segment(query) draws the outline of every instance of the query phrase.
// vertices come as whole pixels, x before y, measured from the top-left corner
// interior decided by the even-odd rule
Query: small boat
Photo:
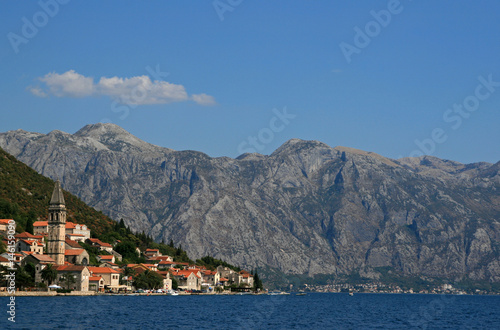
[[[169,290],[167,293],[167,295],[174,296],[178,296],[179,294],[178,292],[173,290]]]
[[[297,296],[303,296],[307,295],[307,294],[303,292],[300,292],[295,295]]]
[[[349,296],[353,296],[354,295],[353,292],[349,292]]]

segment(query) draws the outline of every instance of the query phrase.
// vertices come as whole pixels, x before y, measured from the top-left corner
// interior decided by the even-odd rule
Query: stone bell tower
[[[59,179],[58,181],[57,179],[50,202],[49,207],[48,232],[47,249],[47,253],[51,258],[55,260],[57,265],[63,265],[65,258],[65,239],[66,211],[65,202]]]

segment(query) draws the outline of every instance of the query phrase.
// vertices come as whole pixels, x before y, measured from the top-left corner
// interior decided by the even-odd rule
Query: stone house
[[[146,249],[144,252],[144,256],[147,258],[162,256],[161,251],[160,253],[159,249]]]
[[[99,276],[103,278],[105,287],[107,286],[110,287],[117,287],[119,286],[119,282],[120,272],[117,270],[113,269],[109,267],[96,267],[88,266],[89,270],[92,276]]]
[[[82,249],[82,246],[76,241],[71,240],[68,238],[66,238],[65,241],[65,250],[78,249]]]
[[[201,284],[202,280],[200,270],[182,270],[170,269],[173,278],[175,278],[178,284],[179,289],[188,290],[201,290]]]
[[[119,269],[119,265],[118,265],[114,263],[108,262],[104,262],[100,264],[99,267],[107,267],[117,270]]]
[[[85,241],[86,243],[92,245],[90,246],[98,247],[102,252],[102,250],[112,253],[113,249],[113,248],[110,243],[105,243],[96,238],[90,238]]]
[[[104,279],[100,276],[90,276],[89,279],[89,290],[91,291],[100,292],[104,291]]]
[[[21,266],[25,266],[30,263],[34,265],[35,267],[35,283],[39,283],[42,282],[41,272],[46,266],[50,264],[55,265],[56,261],[47,255],[39,254],[31,254],[27,256],[26,256],[21,263]]]
[[[69,236],[69,238],[77,240],[84,241],[90,237],[90,229],[86,225],[82,224],[76,224],[72,222],[65,222],[65,234]],[[33,223],[34,233],[35,235],[44,233],[48,233],[48,221],[37,221]]]
[[[163,280],[163,284],[162,289],[167,290],[173,289],[172,288],[172,282],[171,275],[169,271],[159,271],[155,272],[162,276]]]
[[[202,271],[202,284],[205,283],[211,286],[217,286],[220,281],[220,275],[219,273],[215,271],[205,270],[206,271]]]
[[[43,254],[45,244],[41,241],[34,239],[19,239],[16,243],[16,251],[19,252],[25,251],[30,252],[32,252],[36,254]]]
[[[97,258],[98,262],[105,263],[103,262],[108,262],[115,263],[115,256],[113,255],[98,255]]]
[[[6,258],[2,256],[0,256],[0,266],[9,267],[10,267],[11,264],[10,263],[9,259]]]
[[[76,291],[89,291],[89,284],[90,272],[87,266],[67,265],[63,265],[61,266],[57,266],[56,269],[58,272],[57,284],[66,289],[67,286],[64,280],[63,276],[67,274],[72,274],[75,279],[75,283],[71,284],[70,288]]]
[[[253,287],[254,282],[253,275],[247,271],[243,270],[238,273],[241,275],[239,284],[238,285],[250,287]]]
[[[87,266],[90,258],[88,253],[85,249],[79,248],[81,249],[73,249],[65,250],[65,261],[71,263],[71,264],[82,265]]]
[[[13,219],[0,219],[0,232],[7,232],[8,230],[9,225],[14,226],[15,226],[16,223],[15,222]]]

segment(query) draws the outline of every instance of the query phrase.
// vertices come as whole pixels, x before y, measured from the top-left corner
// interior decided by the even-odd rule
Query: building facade
[[[57,265],[63,265],[65,260],[65,237],[66,211],[65,203],[63,194],[59,180],[57,180],[55,185],[49,207],[48,231],[47,246],[47,253],[51,258],[55,260]]]

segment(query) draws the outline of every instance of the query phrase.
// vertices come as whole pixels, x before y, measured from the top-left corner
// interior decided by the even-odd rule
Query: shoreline
[[[58,293],[54,291],[49,292],[39,291],[16,291],[15,295],[7,292],[0,292],[0,297],[47,297],[70,296],[169,296],[168,294],[162,293],[101,293],[90,291],[76,291],[69,293]],[[207,296],[252,295],[272,295],[268,293],[244,293],[244,294],[236,292],[224,293],[185,293],[179,292],[178,296],[194,296],[198,295]],[[443,295],[444,293],[409,293],[367,292],[355,292],[355,295],[364,294],[375,294],[406,295]],[[499,294],[492,293],[488,294],[456,294],[446,293],[444,295],[455,296],[499,296]],[[347,294],[346,292],[307,292],[306,294],[322,293]],[[293,296],[297,294],[296,292],[292,293],[287,293],[277,294],[280,295],[291,295]]]

